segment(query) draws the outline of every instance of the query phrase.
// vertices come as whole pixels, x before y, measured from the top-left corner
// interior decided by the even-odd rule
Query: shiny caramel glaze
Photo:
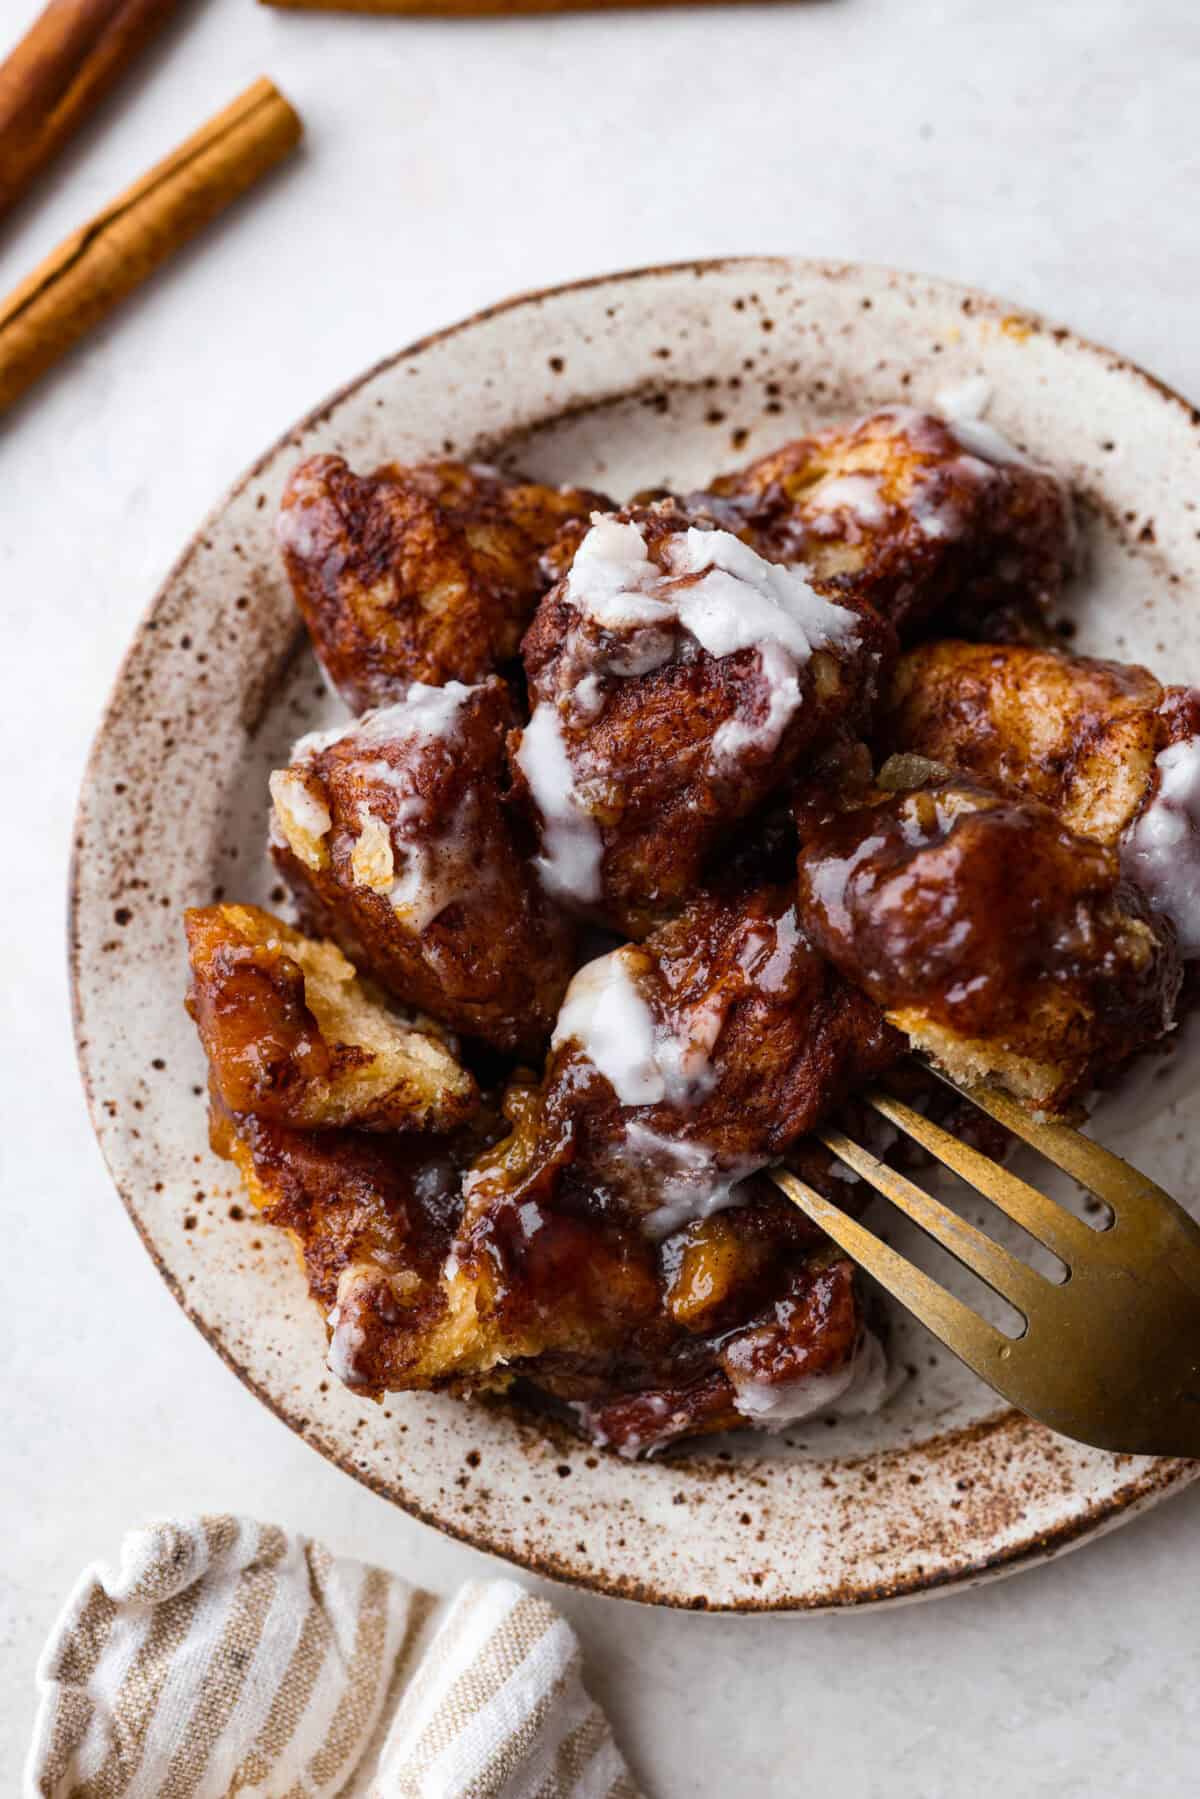
[[[972,638],[1001,640],[1039,634],[1076,561],[1076,538],[1069,494],[1054,472],[998,450],[985,455],[964,426],[961,438],[951,420],[903,407],[887,407],[849,426],[838,426],[795,441],[712,483],[710,494],[690,498],[773,560],[803,563],[817,588],[835,598],[871,604],[908,640],[938,619],[944,628]]]
[[[460,1226],[462,1166],[492,1128],[486,1112],[467,1130],[446,1138],[376,1138],[343,1131],[302,1132],[227,1111],[214,1094],[211,1121],[213,1147],[236,1162],[265,1221],[289,1232],[330,1335],[330,1370],[363,1395],[429,1387],[467,1392],[529,1382],[568,1408],[567,1417],[594,1440],[636,1454],[682,1437],[746,1424],[736,1396],[748,1377],[760,1394],[793,1383],[848,1375],[864,1328],[853,1270],[789,1205],[767,1191],[738,1210],[694,1224],[656,1246],[629,1220],[578,1217],[548,1209],[534,1227],[511,1214],[489,1239]],[[510,1116],[520,1121],[520,1085],[509,1096]]]
[[[854,1198],[829,1154],[804,1133],[854,1088],[895,1061],[901,1046],[870,1001],[851,991],[796,931],[793,896],[780,885],[745,894],[706,894],[644,944],[621,952],[637,959],[639,987],[661,1030],[697,1058],[690,1070],[697,1090],[660,1105],[625,1106],[574,1038],[553,1052],[544,1080],[517,1075],[505,1094],[506,1136],[487,1107],[459,1133],[410,1141],[344,1132],[289,1131],[261,1118],[231,1115],[214,1089],[214,1143],[238,1162],[257,1205],[294,1235],[303,1255],[313,1296],[331,1323],[331,1368],[359,1391],[434,1385],[465,1391],[522,1379],[571,1408],[569,1417],[594,1438],[631,1451],[748,1421],[737,1399],[749,1382],[761,1406],[775,1387],[848,1373],[863,1331],[851,1266],[754,1169],[789,1152],[803,1177],[842,1201]],[[700,1148],[729,1209],[653,1228],[678,1170],[665,1146],[674,1138]]]
[[[697,1226],[671,1250],[680,1270],[670,1289],[677,1301],[699,1292],[704,1312],[710,1287],[730,1317],[741,1316],[737,1324],[678,1334],[648,1366],[630,1369],[623,1380],[610,1376],[602,1390],[587,1392],[582,1380],[544,1375],[538,1384],[567,1405],[578,1427],[594,1441],[628,1455],[653,1452],[677,1440],[760,1424],[778,1429],[789,1420],[785,1409],[776,1422],[769,1414],[774,1397],[786,1409],[793,1391],[797,1417],[822,1408],[816,1392],[836,1393],[850,1384],[863,1343],[864,1313],[852,1263],[827,1247],[804,1254],[786,1245],[775,1212],[762,1218],[763,1236],[755,1237],[755,1221],[743,1217],[735,1227],[722,1215]],[[764,1417],[747,1408],[747,1387],[767,1412]]]
[[[650,1013],[666,1065],[678,1070],[675,1087],[651,1103],[625,1103],[575,1034],[557,1038],[541,1088],[524,1099],[515,1132],[484,1159],[468,1181],[468,1221],[478,1217],[490,1231],[501,1208],[520,1210],[530,1201],[582,1216],[624,1214],[655,1231],[675,1193],[686,1211],[690,1193],[740,1179],[785,1154],[848,1094],[896,1061],[903,1047],[871,1002],[844,982],[798,929],[794,896],[786,885],[742,893],[705,892],[644,942],[612,953]],[[695,1153],[681,1169],[674,1145],[690,1145]],[[605,965],[594,963],[576,981],[588,979]]]
[[[1008,793],[1033,797],[1054,809],[1070,829],[1115,845],[1154,791],[1156,756],[1171,742],[1200,732],[1200,692],[1180,687],[1166,688],[1145,668],[1023,646],[1001,646],[949,640],[919,645],[901,658],[876,731],[882,754],[906,750],[955,766]]]
[[[396,1013],[359,981],[353,968],[333,943],[310,940],[260,908],[220,905],[186,911],[185,925],[192,976],[186,1004],[200,1034],[221,1100],[230,1110],[298,1128],[353,1126],[374,1131],[447,1130],[471,1115],[479,1100],[474,1079],[458,1062],[440,1028],[428,1019]]]
[[[601,897],[580,910],[623,934],[639,938],[694,893],[745,819],[762,808],[803,762],[833,736],[860,727],[869,716],[877,694],[880,669],[893,654],[893,633],[869,608],[845,602],[856,623],[854,642],[816,651],[800,673],[801,701],[774,747],[748,744],[727,761],[714,762],[713,745],[721,727],[767,707],[756,649],[714,658],[683,630],[677,632],[669,661],[642,674],[620,675],[607,672],[633,639],[597,623],[572,604],[564,579],[543,598],[522,645],[530,702],[555,706],[574,779],[602,841]],[[646,541],[648,559],[663,568],[667,541],[697,521],[697,517],[670,500],[648,507],[627,509],[614,516],[640,526]],[[535,826],[542,823],[519,763],[520,732],[509,740],[515,795],[525,801]],[[573,701],[581,680],[599,681],[599,710],[583,714]]]
[[[355,712],[399,697],[409,682],[477,681],[516,657],[521,634],[546,584],[539,558],[566,521],[612,504],[596,492],[506,478],[493,469],[452,461],[385,466],[365,475],[355,475],[342,457],[320,454],[298,465],[284,492],[277,532],[295,598],[329,678]]]
[[[335,940],[356,965],[404,1002],[501,1050],[541,1053],[574,962],[571,927],[544,896],[519,843],[508,801],[504,739],[515,718],[506,684],[494,677],[461,693],[451,727],[430,737],[411,732],[396,709],[369,716],[332,742],[302,743],[288,772],[271,777],[275,806],[271,852],[296,897],[306,927]]]
[[[875,1000],[893,1024],[960,1081],[994,1077],[1035,1108],[1061,1113],[1088,1088],[1170,1027],[1180,984],[1180,964],[1172,928],[1153,914],[1139,892],[1122,880],[1115,850],[1071,832],[1039,801],[1012,799],[943,770],[902,791],[851,795],[846,809],[821,813],[811,804],[801,821],[800,916],[805,929],[843,975]]]

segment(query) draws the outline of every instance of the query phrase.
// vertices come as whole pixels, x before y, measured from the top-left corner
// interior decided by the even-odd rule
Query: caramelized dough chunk
[[[1001,647],[949,641],[918,646],[899,663],[879,732],[884,751],[909,751],[964,769],[1006,792],[1033,797],[1052,807],[1072,830],[1121,849],[1123,870],[1174,923],[1183,955],[1200,956],[1200,690],[1164,686],[1145,668],[1024,647]]]
[[[659,1247],[627,1223],[551,1213],[530,1230],[511,1212],[487,1242],[459,1229],[461,1169],[485,1132],[482,1124],[446,1139],[369,1137],[346,1131],[303,1132],[228,1112],[213,1095],[213,1148],[234,1160],[264,1221],[289,1232],[328,1334],[328,1368],[352,1390],[374,1397],[386,1391],[437,1388],[463,1393],[504,1388],[517,1380],[551,1397],[586,1436],[630,1455],[657,1449],[678,1438],[750,1425],[776,1428],[826,1407],[871,1372],[879,1351],[865,1331],[852,1265],[813,1235],[800,1213],[768,1193],[738,1210],[736,1231],[725,1214],[696,1223]]]
[[[1034,801],[1008,799],[970,780],[924,764],[924,777],[888,766],[882,773],[912,790],[868,794],[864,805],[802,821],[799,888],[801,924],[838,969],[882,1007],[891,1023],[960,1082],[993,1078],[1035,1109],[1060,1113],[1094,1083],[1170,1027],[1181,980],[1173,929],[1154,916],[1138,891],[1122,879],[1116,851],[1068,831],[1049,809]]]
[[[758,1169],[782,1156],[853,1090],[895,1062],[903,1047],[871,1002],[844,983],[798,928],[794,896],[787,887],[769,887],[744,895],[704,894],[639,946],[628,945],[583,967],[574,978],[559,1016],[543,1088],[527,1100],[513,1138],[498,1147],[468,1179],[468,1220],[489,1218],[497,1204],[545,1206],[582,1215],[621,1213],[656,1239],[747,1196],[740,1185]]]
[[[639,937],[694,892],[718,848],[790,777],[804,758],[868,717],[890,632],[871,611],[823,600],[798,573],[767,562],[727,532],[694,527],[690,516],[669,502],[597,520],[579,546],[567,576],[544,598],[522,646],[534,715],[510,744],[515,790],[525,797],[540,834],[543,883],[566,907]]]
[[[516,657],[521,634],[547,582],[539,558],[566,521],[611,504],[600,494],[507,478],[490,468],[451,461],[381,468],[366,476],[355,475],[341,457],[321,454],[298,465],[285,488],[277,531],[295,598],[323,665],[340,693],[355,711],[400,698],[410,682],[478,681]]]
[[[860,420],[795,441],[712,484],[712,514],[772,559],[803,563],[816,587],[833,597],[870,603],[908,639],[939,616],[950,630],[985,639],[1020,637],[1044,630],[1049,607],[1057,600],[1077,558],[1071,498],[1053,471],[1026,460],[988,426],[893,405]]]
[[[470,1114],[478,1101],[474,1079],[457,1061],[438,1026],[428,1019],[398,1015],[365,988],[335,944],[307,938],[256,906],[219,905],[188,910],[185,924],[192,975],[187,1005],[199,1031],[221,1099],[230,1109],[301,1129],[354,1126],[370,1130],[447,1130]]]
[[[271,775],[273,854],[312,926],[337,941],[358,965],[404,1002],[500,1049],[541,1051],[572,967],[572,931],[546,898],[518,846],[507,805],[504,736],[514,717],[505,684],[492,676],[474,687],[412,685],[405,700],[365,717],[341,733],[300,740],[289,768]]]
[[[1030,647],[975,644],[951,639],[920,645],[906,654],[897,667],[878,732],[883,753],[906,751],[957,767],[1002,790],[1032,797],[1055,809],[1069,829],[1114,845],[1140,808],[1160,743],[1160,710],[1165,690],[1144,668]]]
[[[446,1258],[461,1210],[461,1169],[486,1138],[487,1114],[465,1130],[448,1137],[366,1136],[353,1131],[297,1131],[264,1119],[229,1113],[214,1088],[210,1124],[213,1149],[236,1163],[251,1201],[262,1210],[266,1222],[287,1230],[296,1247],[310,1290],[330,1333],[329,1369],[350,1388],[374,1395],[386,1389],[448,1384],[458,1345],[473,1343],[475,1328],[470,1291],[464,1282],[456,1288],[446,1277]]]
[[[781,1213],[764,1209],[759,1220],[740,1219],[736,1230],[720,1217],[695,1226],[670,1251],[707,1272],[719,1259],[726,1325],[702,1332],[677,1327],[639,1367],[631,1358],[624,1369],[610,1371],[599,1385],[573,1374],[531,1371],[541,1389],[566,1403],[578,1427],[594,1441],[627,1456],[650,1454],[678,1440],[737,1429],[780,1430],[838,1404],[849,1409],[874,1409],[882,1400],[884,1365],[881,1347],[866,1327],[853,1264],[830,1248],[802,1253],[785,1238]]]

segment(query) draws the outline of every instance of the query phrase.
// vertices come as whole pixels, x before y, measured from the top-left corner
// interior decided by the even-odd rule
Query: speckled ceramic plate
[[[270,903],[271,879],[263,854],[265,776],[297,733],[329,718],[331,704],[301,636],[272,543],[272,522],[286,473],[301,453],[335,449],[359,465],[445,453],[486,457],[546,478],[624,491],[659,483],[689,487],[823,419],[901,397],[923,403],[978,376],[992,391],[988,420],[1071,475],[1083,502],[1092,571],[1072,602],[1081,649],[1148,661],[1172,680],[1199,679],[1200,423],[1191,407],[1112,354],[973,292],[889,271],[781,260],[739,260],[629,273],[514,300],[417,344],[355,382],[273,447],[220,504],[164,584],[130,650],[92,755],[81,800],[72,891],[72,952],[80,1057],[96,1129],[118,1188],[158,1268],[192,1319],[250,1389],[334,1463],[425,1520],[512,1561],[613,1594],[695,1608],[815,1609],[927,1594],[1030,1564],[1114,1525],[1186,1483],[1200,1465],[1115,1457],[1074,1446],[1008,1411],[915,1326],[895,1320],[892,1348],[902,1385],[886,1409],[871,1419],[816,1421],[776,1439],[729,1439],[647,1465],[629,1465],[506,1409],[416,1394],[367,1405],[324,1375],[322,1331],[285,1242],[244,1214],[230,1169],[206,1148],[201,1051],[181,1003],[186,977],[180,909],[222,896]],[[1098,1123],[1106,1139],[1183,1197],[1194,1190],[1200,1126],[1185,1102],[1191,1061],[1185,1054]]]

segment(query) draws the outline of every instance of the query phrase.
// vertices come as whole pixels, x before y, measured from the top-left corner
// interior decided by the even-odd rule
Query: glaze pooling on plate
[[[442,1529],[533,1568],[615,1594],[690,1607],[814,1609],[922,1595],[1020,1566],[1107,1529],[1192,1478],[1195,1465],[1111,1457],[1070,1444],[1007,1412],[906,1320],[893,1320],[891,1355],[908,1377],[889,1405],[872,1416],[799,1423],[769,1441],[706,1443],[670,1460],[633,1467],[512,1408],[401,1394],[377,1408],[335,1387],[314,1392],[325,1345],[287,1247],[244,1220],[232,1171],[206,1151],[199,1098],[203,1058],[181,1003],[187,975],[178,911],[226,894],[273,904],[262,847],[264,782],[302,732],[347,722],[299,639],[272,527],[286,476],[302,455],[333,450],[360,467],[448,452],[619,493],[666,485],[685,491],[724,463],[740,463],[810,426],[897,401],[927,406],[948,387],[987,384],[987,424],[1017,449],[1066,473],[1084,498],[1091,571],[1072,647],[1166,668],[1177,681],[1200,676],[1196,521],[1185,495],[1200,485],[1200,436],[1192,409],[1115,357],[975,293],[884,271],[761,259],[648,271],[528,297],[423,342],[344,391],[261,460],[206,524],[164,586],[130,652],[94,750],[81,800],[72,893],[72,956],[81,1062],[100,1141],[126,1203],[163,1275],[200,1329],[259,1397],[347,1471]],[[1175,1070],[1127,1127],[1115,1116],[1107,1140],[1170,1189],[1187,1194],[1195,1154],[1194,1085]]]

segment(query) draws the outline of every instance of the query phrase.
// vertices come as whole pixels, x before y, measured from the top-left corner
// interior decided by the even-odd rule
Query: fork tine
[[[1070,1266],[1074,1257],[1085,1251],[1095,1234],[1062,1206],[985,1155],[968,1146],[912,1108],[878,1089],[865,1096],[878,1112],[994,1203],[1005,1213]]]
[[[784,1168],[771,1169],[771,1178],[785,1195],[879,1283],[893,1297],[910,1310],[947,1348],[989,1383],[996,1384],[1007,1359],[1020,1347],[857,1221]]]
[[[1051,1284],[997,1242],[841,1132],[830,1130],[817,1133],[828,1148],[951,1254],[1028,1317],[1031,1306],[1051,1290]]]
[[[1006,1094],[993,1089],[976,1086],[957,1090],[1040,1153],[1053,1164],[1110,1206],[1118,1222],[1136,1217],[1141,1224],[1154,1228],[1161,1227],[1168,1214],[1176,1231],[1191,1241],[1191,1248],[1200,1253],[1200,1226],[1167,1192],[1127,1162],[1067,1125],[1036,1121]]]

